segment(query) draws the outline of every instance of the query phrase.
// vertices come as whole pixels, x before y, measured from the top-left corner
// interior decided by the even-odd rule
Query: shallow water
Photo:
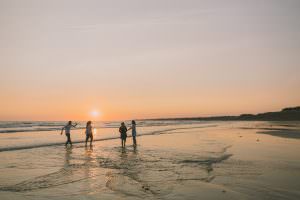
[[[285,137],[259,133],[266,129],[281,129],[285,124],[266,122],[211,122],[207,124],[203,123],[180,124],[139,128],[138,146],[133,148],[131,138],[128,138],[126,149],[121,149],[119,139],[114,135],[110,135],[114,129],[97,130],[97,140],[92,147],[85,147],[80,141],[81,132],[74,133],[73,137],[78,143],[66,148],[62,144],[65,138],[58,136],[56,132],[49,132],[37,133],[45,137],[37,141],[44,145],[35,146],[30,143],[30,149],[14,148],[13,143],[9,143],[9,149],[0,153],[0,195],[1,199],[146,199],[211,199],[300,199],[300,141],[295,137],[289,137],[290,133]],[[290,123],[284,128],[293,129],[294,134],[299,134],[298,123]],[[21,135],[20,140],[27,136]],[[33,137],[35,133],[28,133]],[[15,145],[21,147],[19,143]]]

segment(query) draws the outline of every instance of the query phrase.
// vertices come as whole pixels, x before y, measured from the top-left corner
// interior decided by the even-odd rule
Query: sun
[[[100,112],[97,110],[93,110],[90,112],[90,116],[94,118],[98,118],[100,116]]]

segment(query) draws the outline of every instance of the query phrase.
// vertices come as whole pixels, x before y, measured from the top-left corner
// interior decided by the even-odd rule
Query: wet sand
[[[119,139],[113,139],[97,141],[92,147],[85,147],[82,142],[66,148],[62,145],[44,146],[44,147],[0,152],[1,157],[0,166],[0,200],[13,199],[300,199],[300,141],[297,136],[288,137],[291,134],[297,134],[298,125],[291,127],[284,126],[293,133],[287,133],[287,137],[280,137],[270,134],[261,134],[262,129],[271,128],[278,129],[282,128],[282,124],[274,124],[267,122],[215,122],[214,126],[200,127],[194,124],[181,127],[175,126],[171,128],[160,127],[151,134],[144,135],[137,138],[138,144],[137,148],[133,148],[131,138],[128,138],[126,149],[121,149]],[[102,130],[98,130],[99,135]]]

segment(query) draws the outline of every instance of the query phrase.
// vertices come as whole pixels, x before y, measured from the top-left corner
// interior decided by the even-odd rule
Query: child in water
[[[61,135],[62,135],[64,130],[65,130],[65,135],[66,133],[67,140],[65,144],[66,147],[69,143],[72,147],[72,143],[70,135],[70,131],[72,127],[74,128],[78,125],[77,122],[74,126],[72,123],[72,121],[69,121],[68,124],[63,127],[61,131]]]
[[[88,121],[86,125],[86,129],[85,134],[86,132],[86,137],[85,146],[87,146],[87,143],[90,138],[90,146],[92,146],[93,138],[92,123],[91,121]]]
[[[127,130],[132,130],[132,134],[133,144],[135,147],[137,145],[136,140],[136,124],[135,120],[132,120],[132,126]]]
[[[125,147],[126,143],[127,133],[128,129],[127,131],[127,126],[126,128],[124,121],[123,123],[122,121],[121,126],[119,129],[120,135],[122,146],[122,148]]]

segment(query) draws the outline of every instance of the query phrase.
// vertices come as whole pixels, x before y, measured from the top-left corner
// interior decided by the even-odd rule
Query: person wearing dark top
[[[122,147],[125,147],[126,143],[127,133],[128,129],[127,131],[127,126],[126,128],[124,121],[123,123],[122,121],[121,126],[119,129],[120,134],[121,142]]]

